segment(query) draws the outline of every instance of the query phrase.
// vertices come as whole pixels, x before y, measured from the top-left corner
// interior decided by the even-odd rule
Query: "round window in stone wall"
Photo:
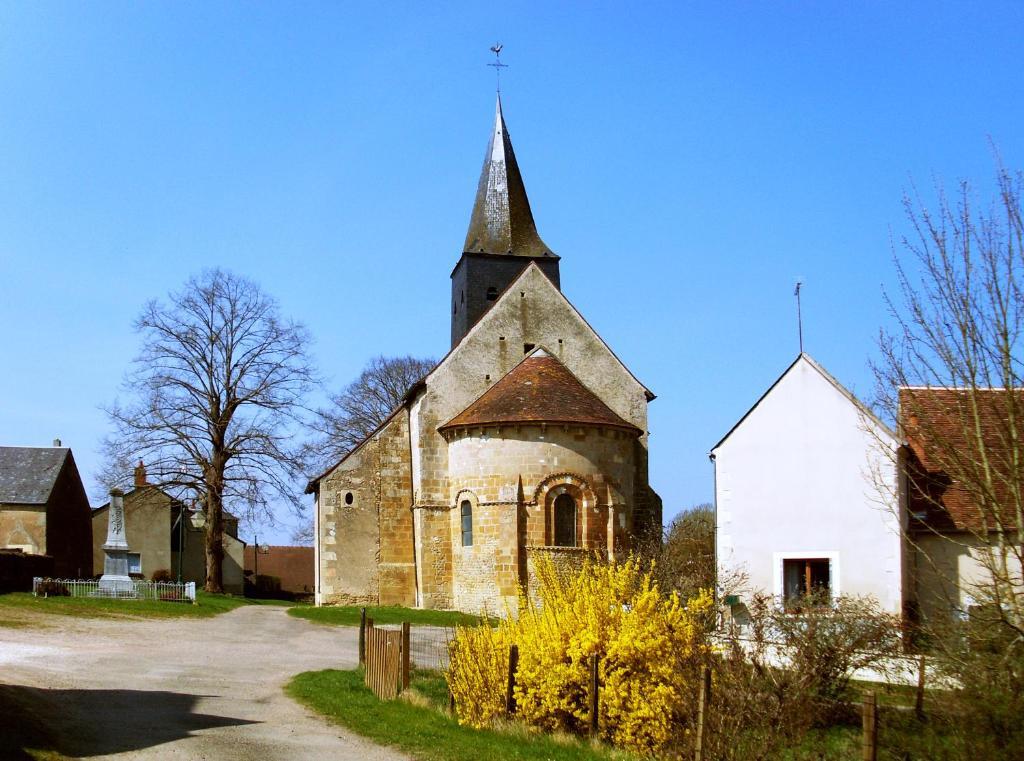
[[[344,501],[347,506],[351,506],[354,501],[354,496],[352,492],[347,492],[344,497]]]

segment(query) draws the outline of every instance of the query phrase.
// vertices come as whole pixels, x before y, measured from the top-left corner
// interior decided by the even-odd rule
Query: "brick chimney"
[[[134,469],[134,487],[139,488],[148,485],[146,470],[142,459],[140,459],[137,465]]]

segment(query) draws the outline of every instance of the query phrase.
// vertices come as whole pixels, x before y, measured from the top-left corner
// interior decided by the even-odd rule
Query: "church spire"
[[[518,256],[558,258],[541,239],[537,232],[529,202],[504,120],[499,92],[497,99],[494,125],[484,161],[464,248],[465,253],[501,254]]]

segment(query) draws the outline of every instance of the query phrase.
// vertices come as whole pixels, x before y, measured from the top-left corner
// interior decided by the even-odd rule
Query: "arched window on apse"
[[[577,546],[576,527],[576,503],[573,497],[566,492],[557,496],[554,502],[555,546],[573,547]]]
[[[461,516],[461,524],[462,546],[467,547],[473,545],[473,529],[472,504],[468,499],[461,502],[460,510]]]

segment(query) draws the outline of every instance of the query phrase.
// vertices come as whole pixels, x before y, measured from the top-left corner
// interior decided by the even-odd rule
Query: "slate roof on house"
[[[532,423],[540,422],[612,427],[629,431],[639,435],[642,431],[618,415],[590,390],[558,360],[539,348],[521,362],[464,410],[438,429],[442,431],[460,427],[501,424]]]
[[[15,504],[46,504],[59,474],[70,452],[69,448],[57,447],[0,447],[0,503]]]
[[[1014,473],[1012,460],[1014,449],[1011,439],[1024,437],[1024,423],[1017,421],[1015,430],[1010,420],[1005,389],[980,389],[973,393],[967,389],[903,387],[899,389],[899,426],[908,446],[906,469],[909,481],[908,507],[916,527],[925,522],[930,529],[942,531],[970,531],[980,528],[979,493],[964,484],[964,479],[976,484],[984,483],[982,448],[976,437],[979,431],[993,486],[989,496],[990,504],[1012,505],[1010,494],[1012,484],[1019,484],[1024,477],[1020,472]],[[1017,405],[1017,410],[1024,410],[1024,391]],[[1008,518],[1007,525],[1012,525],[1012,518]]]

